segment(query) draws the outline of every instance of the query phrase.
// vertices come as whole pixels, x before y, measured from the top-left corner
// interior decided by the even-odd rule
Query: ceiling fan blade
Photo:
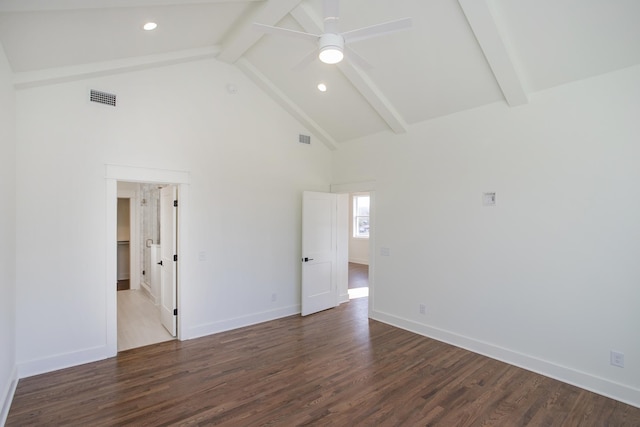
[[[318,41],[319,35],[315,35],[309,33],[292,30],[280,27],[276,27],[257,23],[253,23],[254,30],[264,33],[282,36],[298,38],[314,42]]]
[[[314,49],[304,56],[302,60],[291,69],[294,71],[301,71],[305,68],[311,63],[318,57],[318,53],[317,49]]]
[[[349,43],[355,42],[392,33],[409,29],[412,25],[412,21],[411,18],[403,18],[401,19],[387,22],[342,33],[344,40]]]
[[[373,68],[371,64],[360,55],[353,50],[348,47],[345,47],[346,55],[345,53],[345,58],[353,64],[364,70],[369,70]]]

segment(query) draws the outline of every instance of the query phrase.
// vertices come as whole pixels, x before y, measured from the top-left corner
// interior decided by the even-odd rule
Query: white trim
[[[189,184],[190,180],[190,173],[185,171],[166,170],[162,169],[107,164],[105,167],[105,178],[120,181],[140,182],[144,183],[179,184]]]
[[[368,316],[371,317],[374,310],[375,305],[375,237],[376,233],[375,220],[376,198],[375,193],[376,181],[364,181],[362,182],[335,184],[331,184],[330,189],[331,193],[369,193],[370,197],[370,225],[369,248],[369,264],[368,282],[369,286],[368,309]]]
[[[334,193],[367,193],[376,190],[376,181],[362,181],[364,182],[349,183],[335,184],[331,184],[330,191]]]
[[[269,96],[297,120],[306,128],[310,130],[328,149],[333,151],[337,149],[337,143],[333,137],[307,114],[290,98],[252,64],[246,58],[240,58],[234,63],[238,68]]]
[[[263,33],[257,31],[252,27],[251,23],[256,22],[274,26],[290,13],[292,9],[299,4],[301,0],[280,0],[276,1],[264,1],[260,7],[253,8],[243,17],[241,22],[237,23],[234,29],[227,34],[221,44],[224,48],[217,58],[220,60],[232,64],[242,59],[243,55],[262,38]]]
[[[92,78],[128,72],[132,72],[152,68],[213,58],[220,52],[220,47],[214,46],[212,47],[198,48],[166,53],[156,54],[132,58],[127,58],[109,61],[45,69],[32,71],[18,72],[13,74],[13,85],[16,90]]]
[[[96,361],[102,360],[108,357],[106,346],[97,346],[91,348],[60,354],[39,359],[35,359],[18,364],[18,372],[19,378],[23,378],[41,374]]]
[[[433,327],[380,311],[375,310],[369,315],[372,319],[434,339],[534,372],[628,404],[640,408],[640,389],[614,382],[528,355],[438,328]]]
[[[274,320],[293,315],[300,314],[301,310],[300,304],[251,314],[243,316],[194,326],[188,330],[188,339],[192,339],[232,330],[257,324]]]
[[[185,253],[188,239],[187,220],[188,216],[190,172],[118,165],[105,165],[106,197],[106,269],[105,273],[106,311],[106,338],[105,357],[111,357],[117,355],[117,292],[114,279],[117,275],[116,249],[113,243],[117,228],[117,181],[139,182],[177,185],[179,202],[178,207],[178,227],[177,250],[179,255],[178,273],[177,304],[178,308],[177,339],[182,341],[188,324],[188,315],[184,312],[182,283],[188,283],[188,257]]]
[[[391,130],[396,133],[404,133],[408,130],[408,125],[400,113],[382,91],[364,71],[349,61],[343,61],[336,65],[344,76],[359,93],[363,98],[379,115]],[[291,15],[306,32],[314,34],[320,34],[324,33],[322,20],[307,3],[303,3],[291,11]]]
[[[348,293],[344,294],[339,294],[338,299],[338,303],[340,304],[344,303],[349,302],[350,298]]]
[[[117,355],[117,289],[114,285],[117,281],[117,246],[112,244],[117,231],[117,183],[116,179],[106,179],[106,207],[105,230],[106,241],[105,256],[105,274],[104,278],[105,304],[105,357],[111,357]]]
[[[350,258],[348,262],[352,263],[364,265],[369,265],[369,260],[367,259]]]
[[[2,396],[3,398],[3,402],[0,413],[0,426],[4,426],[6,422],[8,415],[13,399],[18,382],[18,370],[16,366],[14,366],[9,378],[9,382]]]
[[[348,278],[349,272],[348,268],[349,246],[349,225],[350,221],[349,214],[349,195],[345,193],[337,194],[336,201],[336,222],[337,228],[336,243],[337,277],[338,305],[345,302],[345,295],[348,302]]]
[[[508,38],[502,36],[496,19],[492,13],[491,8],[487,0],[458,0],[463,12],[490,67],[507,103],[513,107],[528,103],[528,96],[521,78],[516,68],[513,56],[510,54],[507,46]]]

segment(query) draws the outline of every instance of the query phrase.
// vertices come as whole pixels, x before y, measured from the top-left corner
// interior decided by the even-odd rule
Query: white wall
[[[358,238],[354,237],[354,222],[353,218],[354,212],[354,195],[359,194],[369,194],[367,193],[351,193],[349,196],[349,242],[348,246],[349,250],[349,262],[367,265],[369,264],[369,238]]]
[[[16,319],[15,304],[16,299],[15,294],[15,227],[16,223],[15,210],[15,95],[13,90],[11,72],[2,45],[0,45],[0,195],[1,201],[0,206],[0,355],[0,425],[2,425],[8,412],[9,398],[12,394],[17,376],[15,368],[16,341],[15,334]]]
[[[373,317],[544,373],[640,406],[640,137],[640,67],[635,67],[531,95],[529,105],[514,108],[498,103],[413,126],[403,135],[383,134],[347,143],[335,154],[333,163],[334,183],[376,180],[376,205],[375,296]],[[620,369],[609,364],[610,349],[624,352],[626,366]],[[497,206],[482,207],[482,192],[497,192]],[[419,303],[427,304],[427,315],[419,315]],[[381,247],[390,249],[390,256],[379,256]]]
[[[106,351],[105,313],[108,296],[116,287],[105,288],[107,242],[105,237],[106,207],[105,163],[190,172],[187,246],[181,252],[190,283],[181,283],[184,339],[299,312],[301,193],[304,189],[328,191],[330,182],[330,151],[318,144],[298,144],[298,133],[308,132],[249,81],[237,68],[210,60],[17,91],[17,169],[18,335],[17,355],[21,376],[103,357]],[[88,94],[92,88],[117,94],[117,108],[87,102]],[[239,87],[234,96],[224,89],[229,82]]]

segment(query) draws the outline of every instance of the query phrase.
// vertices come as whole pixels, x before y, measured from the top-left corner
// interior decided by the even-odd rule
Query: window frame
[[[370,228],[367,229],[367,234],[363,235],[359,233],[359,228],[358,226],[360,218],[367,218],[367,223],[370,227],[370,211],[368,215],[358,215],[358,201],[360,198],[364,198],[368,199],[368,204],[370,209],[370,202],[371,198],[369,193],[365,194],[353,194],[352,199],[353,199],[352,206],[352,230],[351,237],[355,239],[370,239]]]

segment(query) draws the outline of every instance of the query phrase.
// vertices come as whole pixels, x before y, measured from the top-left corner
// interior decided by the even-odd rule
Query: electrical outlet
[[[275,293],[273,293],[271,297],[271,301],[274,302],[277,300],[277,294]]]
[[[427,314],[426,313],[426,305],[424,304],[420,304],[419,307],[419,313],[423,315]]]
[[[612,350],[610,352],[610,363],[611,365],[623,368],[624,366],[624,355],[623,353]]]

